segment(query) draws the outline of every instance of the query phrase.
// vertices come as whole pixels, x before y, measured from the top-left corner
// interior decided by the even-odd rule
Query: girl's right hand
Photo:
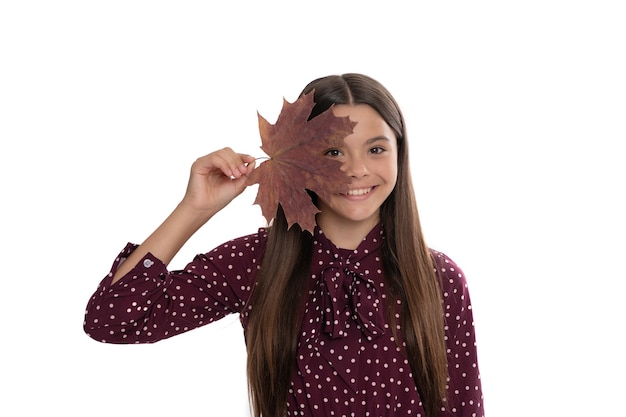
[[[199,158],[193,163],[186,192],[182,203],[195,210],[207,212],[212,215],[227,205],[246,188],[246,177],[255,168],[255,158],[249,155],[237,153],[227,147]]]
[[[225,148],[197,159],[193,164],[186,192],[181,202],[168,217],[120,266],[114,275],[111,282],[115,283],[126,274],[149,252],[167,265],[185,243],[200,227],[246,188],[247,175],[254,170],[255,158],[248,155],[235,153],[231,148]]]

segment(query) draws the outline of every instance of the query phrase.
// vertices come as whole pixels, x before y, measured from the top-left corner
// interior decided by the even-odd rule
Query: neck
[[[333,221],[322,216],[317,217],[317,223],[324,234],[337,248],[355,250],[363,240],[375,226],[379,220],[354,222],[345,221],[341,222]]]

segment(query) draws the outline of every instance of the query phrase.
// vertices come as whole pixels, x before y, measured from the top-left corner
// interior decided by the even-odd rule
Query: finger
[[[239,168],[239,171],[243,174],[247,174],[253,171],[255,167],[256,163],[256,158],[250,155],[246,154],[238,154],[241,159],[243,163],[242,164]]]
[[[213,152],[197,159],[192,166],[192,171],[205,175],[212,171],[217,170],[221,171],[226,177],[231,177],[241,175],[236,172],[239,166],[243,165],[243,162],[238,154],[237,154],[229,148],[225,148],[218,151]]]
[[[227,162],[227,166],[229,167],[229,172],[227,175],[231,176],[231,178],[239,178],[242,176],[247,174],[253,170],[256,164],[255,165],[256,158],[248,154],[239,153],[235,153],[231,148],[225,148],[220,152],[220,156],[224,158]]]
[[[231,148],[227,147],[221,150],[216,152],[216,156],[221,163],[220,166],[224,174],[232,178],[236,178],[242,175],[238,168],[244,164],[243,160],[240,158],[239,154],[235,153]]]
[[[220,156],[225,159],[228,167],[228,175],[232,178],[239,178],[244,175],[249,171],[248,165],[255,160],[249,155],[236,153],[229,148],[225,148]],[[250,167],[251,170],[254,167]]]

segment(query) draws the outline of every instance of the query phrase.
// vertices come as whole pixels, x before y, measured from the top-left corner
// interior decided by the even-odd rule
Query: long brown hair
[[[409,167],[408,148],[404,119],[398,105],[387,89],[374,79],[360,74],[346,74],[319,78],[308,84],[300,95],[313,91],[315,104],[310,119],[336,104],[367,104],[379,113],[396,134],[398,145],[398,176],[395,188],[381,207],[380,216],[387,238],[382,248],[385,278],[389,285],[391,297],[401,300],[401,325],[406,343],[409,362],[427,417],[435,417],[446,398],[447,365],[441,294],[439,279],[434,270],[431,256],[422,234]],[[300,314],[310,270],[313,240],[310,234],[301,230],[297,224],[288,229],[284,213],[279,208],[268,234],[267,245],[257,279],[257,283],[249,304],[251,308],[246,331],[249,389],[255,417],[280,417],[286,414],[286,401],[292,375],[295,369],[300,321]]]

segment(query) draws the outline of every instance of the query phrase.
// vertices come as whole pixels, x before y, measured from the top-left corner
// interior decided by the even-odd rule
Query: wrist
[[[206,223],[209,219],[215,215],[218,210],[212,208],[204,209],[199,208],[196,206],[183,199],[177,206],[172,214],[177,220],[186,223],[191,227],[199,228]]]

